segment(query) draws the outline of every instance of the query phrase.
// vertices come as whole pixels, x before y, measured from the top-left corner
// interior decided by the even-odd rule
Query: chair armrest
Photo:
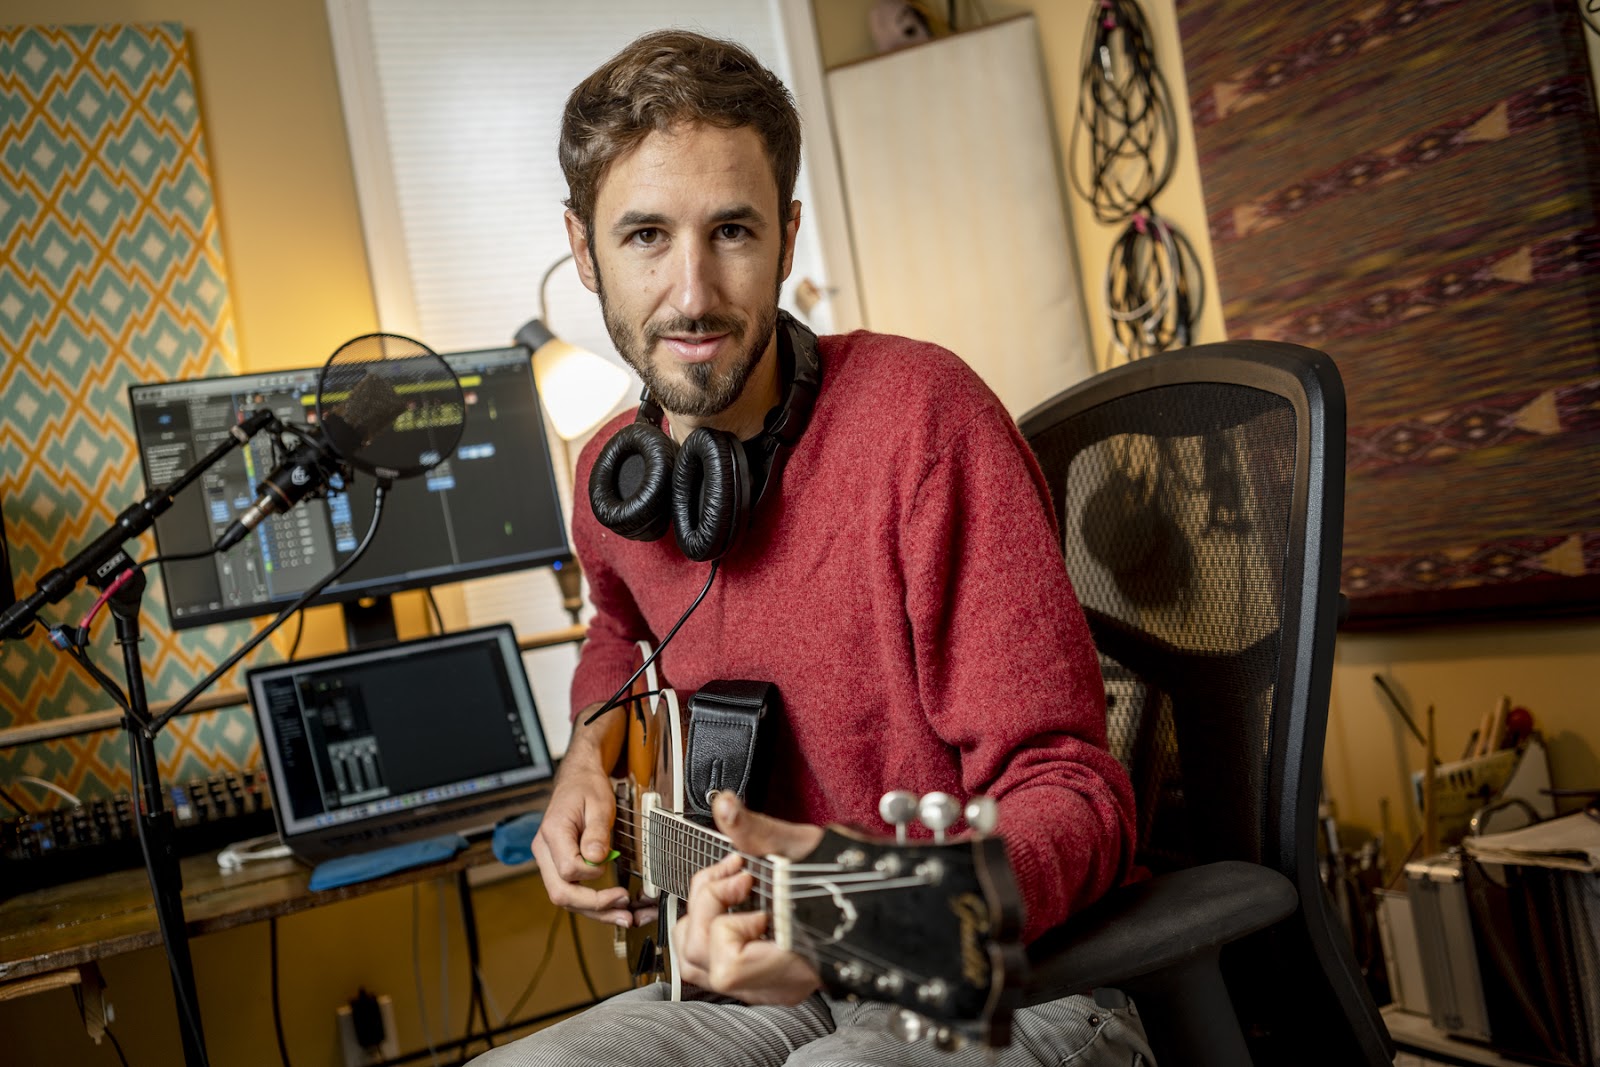
[[[1104,986],[1112,986],[1180,964],[1282,920],[1297,910],[1298,896],[1290,880],[1273,869],[1247,862],[1226,860],[1177,871],[1115,890],[1105,898],[1042,935],[1028,947],[1029,975],[1023,995],[1024,1004],[1031,1005]]]

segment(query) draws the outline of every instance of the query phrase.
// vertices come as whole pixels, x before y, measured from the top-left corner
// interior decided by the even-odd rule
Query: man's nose
[[[715,309],[719,300],[718,289],[717,261],[714,251],[698,242],[686,242],[681,245],[675,258],[671,300],[675,311],[686,318],[699,319]]]

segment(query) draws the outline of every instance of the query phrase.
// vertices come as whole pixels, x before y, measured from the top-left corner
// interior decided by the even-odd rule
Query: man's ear
[[[571,210],[564,212],[564,220],[570,247],[580,278],[585,286],[592,292],[598,292],[594,263],[587,228],[582,220]]]
[[[801,201],[795,200],[790,203],[789,216],[784,225],[785,231],[784,258],[781,267],[780,280],[787,280],[792,270],[795,247],[795,241],[801,218]]]

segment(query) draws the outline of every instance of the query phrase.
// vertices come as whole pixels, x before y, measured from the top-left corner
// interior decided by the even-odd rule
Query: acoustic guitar
[[[768,937],[812,962],[830,994],[891,1003],[890,1031],[907,1041],[928,1040],[947,1049],[971,1042],[999,1048],[1009,1043],[1010,1022],[1027,965],[1020,941],[1021,903],[1001,840],[994,836],[994,802],[980,796],[963,808],[948,794],[916,795],[899,790],[884,796],[879,812],[897,831],[892,839],[842,827],[827,827],[818,848],[801,860],[747,856],[745,867],[756,883],[746,906],[769,914]],[[656,924],[618,932],[617,952],[632,960],[637,981],[670,981],[673,1000],[682,998],[682,983],[671,949],[671,936],[694,874],[734,851],[727,837],[688,818],[684,795],[686,722],[676,693],[662,688],[653,663],[636,682],[624,708],[629,720],[628,740],[614,781],[618,808],[613,842],[618,876],[635,900],[655,900],[660,909]],[[907,840],[906,826],[915,817],[934,832],[934,840]],[[973,834],[947,840],[946,830],[963,813]],[[651,646],[641,642],[640,654],[648,658]]]

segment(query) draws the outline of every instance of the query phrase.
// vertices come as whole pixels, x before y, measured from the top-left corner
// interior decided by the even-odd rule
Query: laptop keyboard
[[[525,796],[515,798],[500,797],[473,804],[398,822],[389,822],[382,825],[327,838],[327,843],[337,849],[350,849],[357,850],[383,844],[388,839],[433,826],[469,820],[476,815],[502,815],[533,807],[538,796]],[[486,832],[491,828],[487,822],[480,830]]]

